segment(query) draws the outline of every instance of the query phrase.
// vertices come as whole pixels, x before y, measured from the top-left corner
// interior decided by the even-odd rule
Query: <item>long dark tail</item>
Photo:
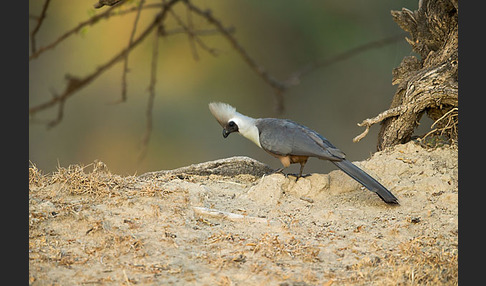
[[[388,190],[376,180],[368,174],[355,165],[349,161],[345,159],[341,161],[330,161],[333,163],[344,172],[367,188],[369,190],[376,193],[383,201],[389,204],[398,204],[398,199]]]

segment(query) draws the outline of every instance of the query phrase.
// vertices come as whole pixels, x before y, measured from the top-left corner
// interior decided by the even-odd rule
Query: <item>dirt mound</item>
[[[365,284],[388,285],[423,283],[457,284],[458,200],[458,156],[456,146],[427,149],[411,142],[376,153],[368,160],[356,163],[390,189],[399,200],[400,206],[390,206],[338,170],[325,174],[315,174],[295,181],[295,177],[270,173],[268,166],[246,157],[236,157],[194,165],[170,171],[152,172],[136,177],[122,177],[111,173],[103,163],[96,162],[88,166],[70,166],[44,176],[34,165],[30,168],[29,209],[29,272],[31,285],[113,284],[239,285],[361,285]]]

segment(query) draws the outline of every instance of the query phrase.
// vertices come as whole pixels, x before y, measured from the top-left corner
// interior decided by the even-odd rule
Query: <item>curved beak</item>
[[[231,132],[230,132],[223,128],[222,134],[224,138],[227,138],[228,136]]]

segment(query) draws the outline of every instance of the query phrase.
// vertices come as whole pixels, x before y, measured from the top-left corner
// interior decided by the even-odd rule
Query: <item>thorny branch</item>
[[[31,34],[32,52],[28,60],[34,60],[45,52],[54,48],[66,39],[78,33],[85,27],[94,25],[103,19],[107,19],[113,16],[120,16],[135,12],[137,13],[128,45],[118,53],[91,73],[84,77],[78,77],[66,75],[67,84],[65,90],[60,94],[54,94],[50,100],[30,108],[28,113],[32,116],[38,112],[58,105],[57,117],[48,123],[48,128],[56,125],[62,120],[65,101],[110,68],[120,60],[124,60],[122,79],[122,94],[120,102],[126,101],[126,77],[129,70],[128,65],[128,55],[138,45],[157,27],[153,49],[151,71],[151,78],[149,88],[149,95],[146,113],[146,129],[141,141],[142,149],[139,159],[144,157],[152,128],[152,113],[155,94],[156,74],[158,51],[158,37],[183,33],[187,35],[194,59],[198,60],[197,46],[214,56],[219,55],[217,50],[207,46],[201,38],[203,36],[218,34],[224,37],[236,51],[247,65],[273,89],[275,97],[275,108],[278,114],[284,109],[283,95],[290,88],[300,84],[301,78],[317,70],[347,59],[355,55],[374,48],[378,48],[404,38],[402,34],[396,35],[380,40],[367,43],[344,52],[333,57],[316,60],[305,65],[292,74],[285,80],[279,80],[271,74],[251,56],[234,36],[234,28],[228,28],[208,10],[203,10],[186,0],[161,1],[162,3],[147,3],[143,0],[137,6],[124,8],[125,1],[102,0],[94,7],[99,8],[105,5],[111,6],[105,11],[86,20],[66,32],[51,43],[37,49],[35,45],[35,37],[43,22],[50,0],[46,0],[40,18],[33,18],[39,21]],[[135,38],[136,30],[142,9],[161,9],[152,22]],[[193,25],[192,14],[200,16],[216,29],[196,30]],[[185,22],[171,9],[176,2],[182,2],[187,8],[186,20]],[[168,13],[175,19],[180,28],[175,28],[171,30],[167,30],[163,23]]]

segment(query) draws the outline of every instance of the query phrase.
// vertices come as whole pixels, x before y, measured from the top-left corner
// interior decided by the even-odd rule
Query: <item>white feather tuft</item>
[[[219,102],[211,102],[210,104],[209,102],[209,107],[210,111],[222,127],[225,127],[229,120],[234,117],[237,113],[235,108],[228,104]]]
[[[232,121],[237,124],[238,128],[238,133],[255,143],[255,144],[261,148],[259,140],[259,134],[258,129],[255,124],[255,119],[244,115],[237,112],[235,108],[228,104],[224,103],[216,102],[211,102],[209,106],[210,111],[222,127],[225,128],[229,121]]]

